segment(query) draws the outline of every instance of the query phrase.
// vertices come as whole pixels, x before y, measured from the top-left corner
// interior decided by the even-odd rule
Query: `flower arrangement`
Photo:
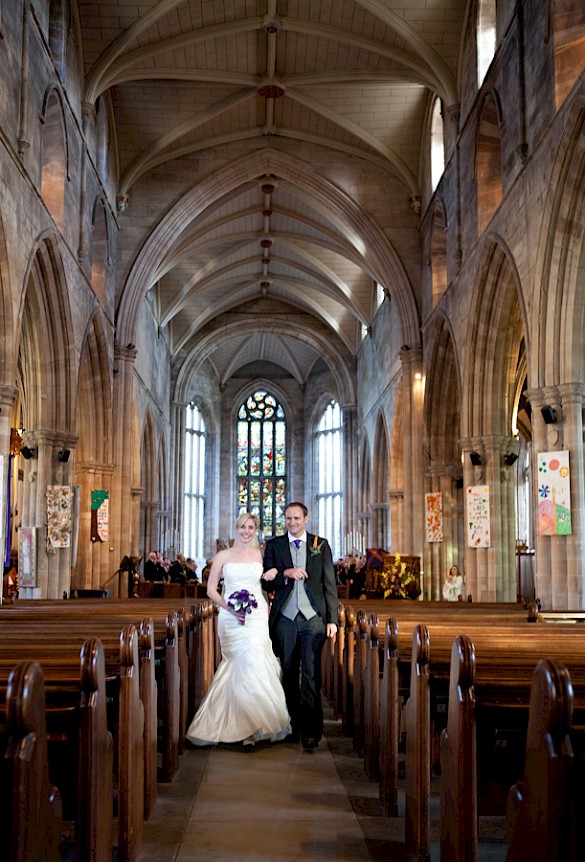
[[[404,561],[399,554],[394,555],[384,554],[384,563],[378,586],[383,590],[383,599],[417,598],[420,594],[420,590],[417,577],[413,571],[413,567]]]
[[[311,556],[316,556],[320,554],[324,543],[323,541],[318,545],[318,537],[315,535],[312,546],[309,547],[309,549]]]
[[[231,594],[226,602],[238,615],[238,621],[240,625],[244,625],[245,621],[246,615],[251,613],[253,609],[258,608],[258,603],[255,596],[246,589],[242,589]]]

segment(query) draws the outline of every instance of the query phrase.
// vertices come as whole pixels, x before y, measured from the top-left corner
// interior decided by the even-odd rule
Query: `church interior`
[[[2,341],[0,437],[2,442],[4,530],[14,557],[23,541],[34,547],[21,595],[56,598],[73,589],[124,591],[116,574],[123,557],[184,553],[203,563],[231,533],[239,510],[259,513],[264,538],[279,531],[284,500],[304,500],[314,527],[330,538],[335,557],[372,548],[419,557],[422,597],[439,600],[446,570],[455,563],[464,575],[466,594],[476,601],[539,600],[544,609],[583,607],[583,344],[581,203],[583,12],[577,0],[532,5],[509,2],[258,2],[208,3],[186,0],[142,4],[17,1],[3,5],[0,19],[2,71],[0,256]]]
[[[506,608],[578,615],[585,609],[585,10],[582,0],[112,0],[7,0],[0,5],[0,528],[4,552],[3,603],[39,604],[75,595],[135,596],[149,552],[193,558],[199,570],[233,539],[236,516],[249,510],[259,517],[261,542],[283,532],[286,502],[304,501],[312,530],[329,541],[335,558],[362,558],[372,565],[364,595],[375,601],[376,560],[416,561],[416,595],[422,607],[441,606],[446,572],[456,565],[469,618],[487,608],[503,627]],[[329,681],[335,719],[344,715],[340,659]],[[306,841],[307,858],[346,859],[345,851]],[[556,667],[542,669],[541,696],[555,678],[558,692],[574,691]],[[219,785],[223,785],[241,754],[218,752]],[[442,844],[442,861],[478,858],[468,849],[452,854]],[[577,704],[583,665],[581,657],[571,669]],[[128,862],[138,859],[139,838],[124,845]],[[408,616],[415,602],[385,602]],[[283,771],[298,761],[282,748]],[[175,859],[192,858],[188,841]]]

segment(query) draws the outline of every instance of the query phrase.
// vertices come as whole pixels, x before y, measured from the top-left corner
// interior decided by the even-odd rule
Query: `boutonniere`
[[[315,536],[313,541],[313,545],[309,549],[311,556],[316,556],[321,554],[321,550],[324,542],[318,543],[318,538],[319,537]]]

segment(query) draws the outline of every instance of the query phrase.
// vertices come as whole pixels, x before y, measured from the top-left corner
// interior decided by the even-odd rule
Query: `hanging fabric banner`
[[[467,520],[468,546],[475,548],[485,548],[490,547],[490,522],[489,499],[489,490],[488,486],[483,485],[481,486],[469,486],[467,489]]]
[[[430,543],[444,541],[443,524],[443,515],[442,492],[426,493],[425,496],[426,541]]]
[[[108,540],[109,522],[109,490],[92,490],[91,495],[91,542],[103,542]]]
[[[540,535],[568,535],[572,534],[570,491],[569,451],[542,452],[538,456],[538,522]]]
[[[55,485],[47,487],[47,547],[52,548],[68,548],[70,544],[72,525],[72,506],[73,494],[71,486]]]

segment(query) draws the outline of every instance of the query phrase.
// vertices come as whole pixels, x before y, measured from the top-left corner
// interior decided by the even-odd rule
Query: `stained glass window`
[[[205,457],[206,435],[205,423],[197,406],[193,402],[186,407],[184,459],[183,531],[182,550],[186,557],[203,558],[204,530],[203,532],[205,501]]]
[[[284,410],[274,397],[264,390],[257,390],[239,407],[237,425],[237,515],[248,510],[259,518],[261,536],[266,539],[284,531],[284,508],[286,504],[286,426]]]
[[[317,427],[316,438],[318,489],[317,497],[319,524],[319,534],[328,538],[331,546],[334,559],[340,558],[342,550],[342,418],[340,405],[332,400],[327,406]]]

